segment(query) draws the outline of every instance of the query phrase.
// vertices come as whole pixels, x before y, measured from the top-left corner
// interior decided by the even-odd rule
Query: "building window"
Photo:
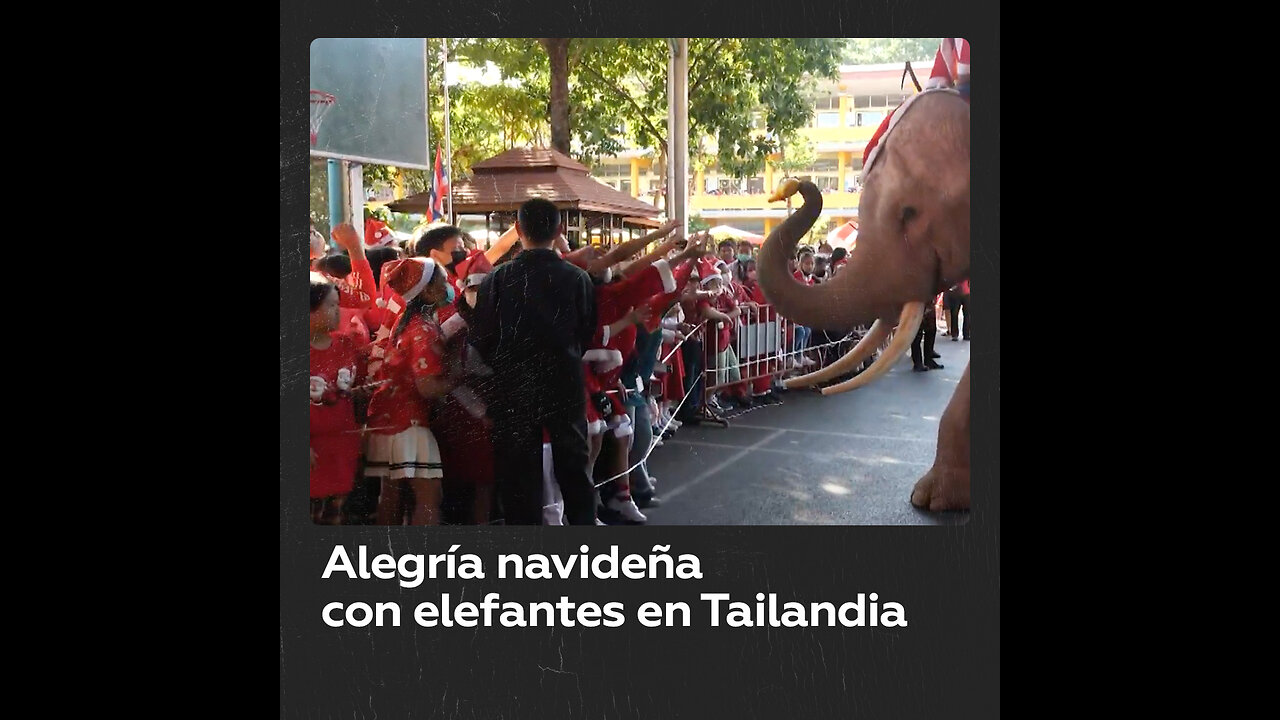
[[[816,176],[813,182],[822,192],[839,192],[841,188],[839,186],[839,180],[835,175],[827,176]]]
[[[631,194],[632,188],[632,184],[630,179],[624,179],[620,181],[618,189],[622,192],[627,194]]]
[[[877,127],[882,121],[886,114],[882,111],[862,111],[856,113],[856,126],[865,127]]]
[[[648,191],[652,193],[659,190],[661,182],[658,178],[649,178],[648,183]]]
[[[763,177],[752,177],[747,179],[747,190],[748,194],[761,194],[765,192]]]
[[[817,114],[815,127],[820,128],[834,128],[839,126],[839,116],[838,112],[822,112]]]
[[[838,167],[838,160],[834,157],[828,157],[824,158],[820,157],[813,162],[809,169],[816,173],[837,171]]]

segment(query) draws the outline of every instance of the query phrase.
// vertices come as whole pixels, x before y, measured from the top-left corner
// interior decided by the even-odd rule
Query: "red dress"
[[[771,375],[780,371],[781,367],[775,353],[766,353],[756,357],[748,366],[749,377],[755,377],[751,382],[754,395],[760,395],[769,391],[771,386]],[[776,313],[769,304],[758,282],[745,286],[751,300],[760,306],[756,314],[756,320],[763,328],[770,322],[776,322]]]
[[[395,435],[415,425],[429,428],[430,403],[416,390],[415,379],[438,376],[445,372],[443,361],[443,345],[439,326],[433,321],[420,316],[410,319],[402,333],[389,345],[385,365],[380,374],[389,381],[378,387],[370,401],[368,412],[368,424],[371,431],[384,435]]]
[[[359,350],[349,336],[334,334],[329,348],[322,350],[310,348],[310,383],[313,396],[310,408],[310,448],[317,454],[316,467],[310,470],[310,498],[318,498],[349,493],[353,487],[361,445],[361,437],[356,424],[350,389],[364,382],[365,372]]]
[[[474,412],[484,412],[482,406],[468,408],[455,394],[460,390],[468,393],[467,398],[480,397],[472,387],[481,378],[466,373],[466,368],[473,367],[479,354],[466,343],[467,329],[461,316],[451,304],[437,313],[446,336],[446,363],[462,368],[464,373],[463,385],[445,398],[438,408],[432,430],[436,435],[441,453],[445,476],[453,480],[484,486],[493,486],[495,477],[493,452],[489,430]]]

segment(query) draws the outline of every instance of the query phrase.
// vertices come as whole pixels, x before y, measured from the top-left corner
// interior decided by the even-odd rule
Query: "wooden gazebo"
[[[572,248],[589,242],[610,247],[615,231],[629,237],[659,226],[657,208],[591,177],[586,166],[553,149],[539,148],[516,148],[474,164],[472,179],[460,182],[453,189],[454,215],[485,215],[486,230],[505,231],[515,220],[516,213],[522,202],[538,197],[550,200],[561,212]],[[404,213],[428,213],[429,192],[422,192],[388,204],[392,211]],[[597,230],[600,236],[598,240],[591,239]]]

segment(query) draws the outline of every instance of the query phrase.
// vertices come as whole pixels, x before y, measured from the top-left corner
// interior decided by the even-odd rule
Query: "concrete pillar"
[[[845,190],[845,175],[848,153],[841,150],[838,154],[838,188],[841,193]],[[841,98],[842,102],[842,118],[841,122],[843,123],[843,102],[844,98]]]
[[[630,163],[632,194],[633,198],[640,198],[639,175],[639,158],[631,158]]]
[[[775,222],[773,218],[764,218],[764,232],[766,236],[773,230]]]
[[[669,52],[668,81],[668,196],[667,218],[681,218],[685,223],[681,233],[688,235],[688,123],[688,38],[668,38]]]

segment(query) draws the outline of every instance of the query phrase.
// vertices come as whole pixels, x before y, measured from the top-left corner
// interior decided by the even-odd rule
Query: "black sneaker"
[[[951,336],[950,339],[953,342],[958,340],[958,337],[955,336]]]
[[[937,370],[944,369],[945,366],[935,362],[931,362],[926,364],[927,369],[932,370]]]
[[[913,365],[913,372],[926,372],[928,369],[925,365]]]
[[[933,352],[931,356],[934,359],[939,359],[942,357],[939,353]]]

